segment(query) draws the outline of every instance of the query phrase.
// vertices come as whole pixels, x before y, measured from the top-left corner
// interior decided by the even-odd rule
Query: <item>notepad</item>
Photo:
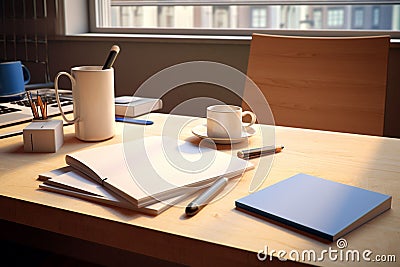
[[[139,208],[183,194],[189,189],[207,184],[223,176],[229,178],[241,175],[244,171],[253,167],[251,163],[232,155],[207,147],[202,147],[185,141],[159,136],[153,136],[133,141],[93,148],[66,155],[66,163],[70,166],[88,176],[92,179],[133,204]]]
[[[71,167],[64,167],[47,173],[41,174],[41,179],[46,181],[39,185],[41,189],[62,194],[96,202],[124,208],[152,215],[157,215],[168,209],[170,207],[186,199],[196,192],[193,190],[187,190],[184,194],[159,202],[139,208],[96,182],[84,174],[72,169]]]
[[[297,175],[277,183],[240,199],[235,202],[236,207],[241,210],[257,215],[261,216],[330,241],[333,241],[339,238],[387,210],[391,208],[391,203],[392,197],[387,195],[335,182],[305,174],[297,174]]]

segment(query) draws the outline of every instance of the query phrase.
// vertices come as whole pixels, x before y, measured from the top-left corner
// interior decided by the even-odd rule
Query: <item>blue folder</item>
[[[274,220],[297,229],[330,241],[334,241],[364,223],[370,220],[385,211],[391,208],[391,203],[392,197],[387,195],[351,186],[304,174],[298,174],[294,176],[251,194],[236,201],[235,204],[238,209],[242,210]]]

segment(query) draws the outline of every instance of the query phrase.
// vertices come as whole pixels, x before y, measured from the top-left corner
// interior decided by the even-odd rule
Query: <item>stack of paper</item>
[[[146,114],[151,112],[162,108],[163,104],[161,99],[141,97],[121,96],[115,98],[115,112],[116,116],[129,117],[136,117],[140,115]]]
[[[43,189],[104,203],[140,211],[146,213],[156,215],[198,191],[222,176],[230,178],[240,175],[246,170],[254,166],[249,162],[211,148],[197,146],[191,143],[157,136],[159,137],[150,137],[122,144],[115,144],[81,151],[66,156],[66,162],[69,166],[40,175],[40,179],[45,181],[39,187]]]

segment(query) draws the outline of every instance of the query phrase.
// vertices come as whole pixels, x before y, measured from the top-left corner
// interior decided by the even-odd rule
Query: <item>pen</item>
[[[104,70],[107,69],[111,68],[120,50],[119,46],[115,45],[113,45],[105,62],[102,69]]]
[[[196,214],[206,205],[217,195],[218,195],[226,185],[229,179],[225,178],[220,178],[209,188],[190,203],[188,205],[185,210],[186,215],[188,216],[192,216]]]
[[[265,147],[249,149],[247,150],[239,151],[238,150],[237,155],[239,158],[248,159],[252,159],[258,157],[269,155],[270,155],[281,152],[284,147],[285,146],[277,146],[279,147],[271,146],[265,146]]]
[[[34,107],[33,101],[32,100],[30,96],[30,92],[26,91],[26,95],[30,106],[31,107],[32,115],[35,116]]]
[[[148,120],[143,120],[130,118],[124,117],[115,117],[115,121],[118,122],[124,122],[136,124],[145,125],[151,125],[155,122]]]

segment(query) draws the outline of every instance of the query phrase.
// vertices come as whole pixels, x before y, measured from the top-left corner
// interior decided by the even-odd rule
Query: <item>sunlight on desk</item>
[[[264,265],[268,263],[257,258],[257,253],[266,246],[271,250],[300,251],[312,249],[319,252],[330,247],[336,249],[336,243],[325,243],[303,234],[235,210],[234,201],[247,195],[250,181],[258,167],[247,172],[224,197],[208,205],[196,216],[190,218],[184,217],[184,207],[173,207],[157,216],[151,216],[124,209],[107,206],[66,196],[39,190],[37,178],[39,173],[65,166],[65,154],[85,149],[123,141],[123,125],[118,123],[115,137],[109,140],[97,143],[81,142],[73,137],[73,127],[65,127],[65,143],[56,154],[33,154],[23,153],[22,136],[17,136],[2,140],[0,150],[2,158],[0,180],[0,208],[1,219],[53,232],[103,245],[186,265],[226,265],[235,266]],[[393,196],[392,209],[388,211],[344,236],[348,244],[348,249],[371,250],[373,255],[398,253],[400,242],[399,227],[400,215],[399,211],[400,173],[400,140],[388,138],[300,129],[285,127],[276,127],[276,143],[285,145],[284,151],[275,155],[271,170],[261,188],[265,187],[301,172]],[[146,135],[161,135],[161,127],[168,116],[164,114],[151,114],[148,118],[154,121],[154,125],[146,126],[134,125]],[[331,266],[366,265],[364,261],[356,262],[332,261],[327,258],[322,262],[304,262],[313,265]],[[190,123],[180,131],[181,137],[193,140]],[[255,137],[249,140],[248,147],[257,147],[259,140]],[[219,149],[227,152],[231,150],[230,146],[220,144]],[[279,264],[286,264],[275,257],[272,263]],[[193,120],[193,117],[178,117],[183,120]],[[260,159],[255,159],[250,161],[257,165]],[[239,146],[232,146],[234,150],[243,149]],[[202,255],[200,260],[192,255]],[[286,262],[291,266],[297,262]],[[386,264],[396,266],[395,262]]]

